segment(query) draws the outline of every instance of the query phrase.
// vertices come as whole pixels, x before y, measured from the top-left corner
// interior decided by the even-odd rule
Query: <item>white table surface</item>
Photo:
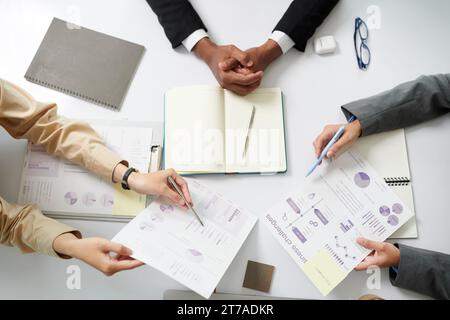
[[[216,83],[207,66],[183,49],[172,50],[155,16],[144,0],[91,1],[87,0],[0,0],[0,76],[23,87],[40,100],[58,102],[60,114],[74,118],[95,118],[163,121],[163,93],[173,86]],[[398,0],[394,1],[342,0],[317,32],[316,36],[334,34],[339,44],[338,53],[325,57],[316,56],[309,45],[304,55],[293,49],[268,69],[263,83],[265,87],[280,86],[285,94],[288,159],[289,170],[286,175],[270,176],[207,176],[198,179],[262,218],[266,210],[290,191],[301,186],[304,172],[314,157],[311,142],[325,124],[343,120],[339,105],[371,95],[423,74],[450,72],[449,18],[450,2],[446,0]],[[120,113],[110,111],[25,81],[23,77],[53,17],[73,19],[78,11],[80,25],[145,45],[147,50]],[[121,273],[109,278],[75,259],[67,261],[34,254],[22,255],[17,249],[0,246],[0,298],[107,298],[160,299],[166,289],[184,289],[178,283],[148,267]],[[407,139],[420,238],[404,243],[450,254],[450,202],[448,198],[450,151],[447,144],[450,133],[450,116],[407,129]],[[225,1],[195,0],[194,5],[218,43],[233,43],[243,48],[257,45],[265,40],[289,4],[290,0],[229,0]],[[258,223],[219,285],[218,290],[222,292],[259,294],[242,286],[246,263],[250,259],[276,266],[270,295],[303,298],[323,298],[262,224]],[[16,201],[25,142],[13,140],[0,128],[0,194],[10,201]],[[370,43],[373,59],[369,72],[360,72],[356,65],[352,40],[354,19],[358,15],[367,19],[367,6],[377,4],[381,10],[381,29],[371,31]],[[368,290],[366,285],[367,274],[353,272],[326,299],[354,299],[369,292],[391,299],[416,299],[425,297],[390,285],[387,272],[383,270],[380,290]],[[124,226],[120,223],[65,221],[81,230],[84,235],[111,238]],[[66,289],[66,267],[73,264],[81,266],[81,290]]]

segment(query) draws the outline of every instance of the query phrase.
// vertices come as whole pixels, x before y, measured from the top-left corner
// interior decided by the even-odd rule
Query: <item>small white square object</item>
[[[314,48],[316,53],[320,55],[325,54],[332,53],[336,50],[337,44],[334,37],[332,36],[326,36],[315,39],[314,44]]]

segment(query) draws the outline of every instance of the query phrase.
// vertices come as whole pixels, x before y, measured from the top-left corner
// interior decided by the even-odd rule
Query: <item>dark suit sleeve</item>
[[[195,31],[199,29],[206,29],[201,19],[188,0],[146,0],[154,12],[157,16],[160,23],[164,29],[166,35],[174,48],[178,47],[182,42],[184,40]]]
[[[400,262],[398,268],[398,273],[390,267],[389,274],[391,283],[395,286],[407,289],[439,299],[450,299],[450,256],[440,253],[411,247],[403,245],[397,245],[400,250]]]
[[[294,0],[274,30],[282,31],[288,35],[295,43],[295,48],[301,51],[305,50],[307,42],[314,33],[317,28],[329,14],[338,2],[340,0]]]
[[[450,74],[442,74],[440,75],[422,76],[416,80],[402,84],[389,91],[384,92],[375,96],[344,105],[342,109],[348,119],[354,114],[360,121],[363,136],[406,127],[430,120],[450,112]]]

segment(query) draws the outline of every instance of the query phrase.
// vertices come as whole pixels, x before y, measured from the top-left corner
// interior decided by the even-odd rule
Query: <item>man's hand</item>
[[[326,157],[328,159],[334,158],[341,153],[347,149],[360,137],[362,133],[360,121],[356,120],[351,123],[346,125],[346,129],[344,134],[334,145],[329,151]],[[341,127],[346,124],[340,124],[336,125],[329,125],[325,126],[322,132],[315,140],[313,144],[315,151],[316,157],[318,158],[322,152],[325,147],[339,129]]]
[[[370,250],[374,250],[371,254],[364,259],[359,265],[355,267],[355,270],[360,271],[365,270],[371,266],[376,266],[382,268],[394,266],[398,266],[400,259],[400,251],[397,247],[392,244],[388,243],[383,243],[370,240],[363,238],[358,238],[357,243],[363,247]]]
[[[218,46],[208,38],[202,38],[195,46],[193,50],[199,57],[207,63],[221,87],[229,90],[239,95],[243,96],[248,94],[255,90],[260,85],[263,75],[263,71],[249,72],[245,74],[237,72],[231,69],[227,70],[222,69],[219,64],[231,58],[244,68],[251,68],[254,64],[248,53],[243,52],[233,45],[222,46]]]
[[[138,193],[148,195],[157,195],[166,197],[177,205],[186,209],[188,208],[185,202],[172,187],[168,184],[168,177],[171,176],[180,187],[186,200],[192,205],[192,199],[188,187],[187,182],[172,169],[165,170],[152,173],[140,173],[134,172],[128,177],[128,182],[130,189]],[[124,164],[118,164],[113,173],[113,182],[120,182],[127,168]]]
[[[251,66],[247,66],[241,63],[236,58],[232,57],[224,61],[220,65],[221,69],[224,71],[234,70],[242,74],[247,74],[250,72],[254,72],[263,71],[275,60],[282,55],[282,51],[278,43],[273,40],[269,39],[265,43],[258,47],[251,48],[246,51],[250,60],[252,61],[253,65]]]
[[[120,244],[114,243],[108,240],[99,238],[93,238],[79,239],[71,233],[66,233],[59,236],[54,240],[53,245],[54,250],[59,254],[79,259],[83,261],[108,276],[110,276],[121,271],[134,269],[144,264],[143,263],[130,257],[132,253],[131,250]]]

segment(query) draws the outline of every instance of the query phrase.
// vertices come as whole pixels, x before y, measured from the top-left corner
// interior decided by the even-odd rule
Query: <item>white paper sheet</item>
[[[269,210],[262,220],[274,236],[320,291],[325,296],[344,279],[370,252],[356,243],[358,236],[377,241],[384,241],[414,215],[411,211],[366,161],[357,153],[353,151],[344,154],[335,161],[321,166],[310,177],[302,190],[293,193]]]
[[[191,289],[206,298],[210,297],[222,277],[241,247],[257,220],[255,216],[225,199],[220,195],[210,190],[196,181],[189,179],[189,188],[192,196],[195,209],[200,216],[205,226],[201,226],[192,212],[181,210],[166,202],[159,200],[154,202],[119,232],[112,240],[128,247],[133,251],[133,257],[153,267]]]

